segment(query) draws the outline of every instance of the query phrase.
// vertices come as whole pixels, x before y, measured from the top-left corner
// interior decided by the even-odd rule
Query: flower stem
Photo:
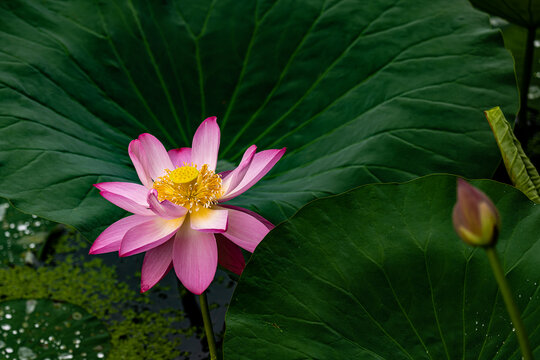
[[[217,360],[217,354],[213,328],[209,312],[208,304],[206,294],[204,291],[199,297],[200,302],[200,306],[203,319],[206,337],[207,338],[210,355],[210,360]]]
[[[534,360],[530,346],[526,330],[521,318],[519,310],[514,300],[514,298],[508,282],[505,276],[501,263],[494,246],[490,246],[485,248],[493,273],[498,284],[506,306],[515,330],[524,360]]]

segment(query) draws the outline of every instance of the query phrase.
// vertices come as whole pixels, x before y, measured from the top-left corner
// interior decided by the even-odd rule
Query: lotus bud
[[[494,246],[497,240],[500,224],[500,217],[497,209],[487,195],[471,185],[463,179],[458,178],[457,185],[457,201],[453,209],[453,224],[456,232],[468,245],[487,247]]]

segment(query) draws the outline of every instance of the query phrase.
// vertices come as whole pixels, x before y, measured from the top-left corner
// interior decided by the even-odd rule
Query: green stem
[[[213,328],[209,312],[208,304],[205,291],[199,297],[200,302],[200,306],[204,324],[205,332],[208,343],[210,355],[211,360],[217,360],[217,354]]]
[[[524,56],[523,71],[521,82],[520,95],[520,109],[518,115],[518,121],[520,124],[520,126],[525,126],[527,122],[528,101],[528,97],[530,84],[532,73],[534,53],[534,43],[536,31],[536,27],[531,27],[527,29],[527,35],[525,52]]]
[[[523,360],[534,360],[530,346],[526,330],[521,318],[519,310],[515,302],[508,282],[505,276],[501,263],[494,246],[485,248],[493,273],[498,284],[506,306],[515,330],[521,350]]]

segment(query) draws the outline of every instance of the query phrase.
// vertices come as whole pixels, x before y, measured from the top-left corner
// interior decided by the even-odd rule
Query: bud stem
[[[514,300],[514,298],[508,282],[506,278],[499,258],[494,246],[489,246],[484,248],[488,257],[491,267],[503,298],[515,330],[524,360],[534,360],[530,346],[526,330],[521,318],[520,312]]]

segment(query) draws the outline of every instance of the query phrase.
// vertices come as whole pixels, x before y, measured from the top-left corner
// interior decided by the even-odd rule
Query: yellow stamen
[[[215,174],[205,163],[198,171],[196,165],[184,163],[184,166],[172,170],[166,169],[166,175],[155,180],[153,186],[158,192],[158,201],[167,200],[184,207],[190,212],[197,211],[201,208],[208,208],[217,203],[218,199],[222,194],[222,180],[219,174]]]

